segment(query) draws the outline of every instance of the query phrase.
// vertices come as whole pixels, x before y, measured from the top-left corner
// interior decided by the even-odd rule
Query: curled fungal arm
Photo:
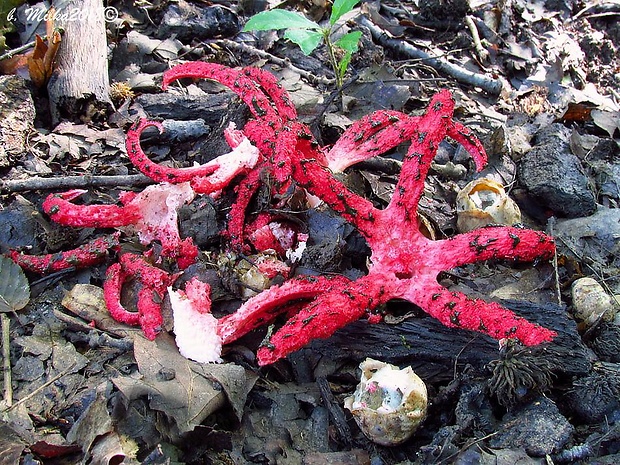
[[[193,180],[194,178],[208,176],[218,169],[218,164],[213,162],[194,167],[182,168],[171,168],[156,163],[150,160],[143,151],[140,145],[140,137],[143,131],[149,127],[156,127],[160,132],[164,130],[161,123],[147,120],[138,120],[127,133],[126,142],[126,147],[128,155],[132,163],[144,174],[157,182],[179,183]]]
[[[105,259],[109,250],[118,247],[119,243],[119,233],[116,233],[98,238],[74,249],[67,251],[52,254],[40,255],[27,255],[14,250],[10,252],[11,259],[21,267],[26,270],[34,273],[45,274],[59,271],[71,268],[85,268],[99,263]]]
[[[140,211],[131,204],[122,206],[112,205],[77,205],[70,202],[88,191],[77,189],[68,191],[57,194],[50,194],[43,203],[43,209],[50,217],[54,221],[60,224],[69,226],[78,227],[110,228],[129,225],[137,222],[140,218]]]
[[[140,325],[145,335],[149,340],[153,340],[162,329],[163,321],[161,310],[161,303],[167,291],[167,287],[172,285],[178,276],[177,274],[171,274],[149,264],[143,257],[129,253],[121,255],[120,262],[109,267],[104,284],[104,300],[111,315],[115,320],[132,325]],[[122,290],[125,282],[132,278],[138,281],[141,287],[139,291],[136,304],[137,312],[128,311],[121,303]]]

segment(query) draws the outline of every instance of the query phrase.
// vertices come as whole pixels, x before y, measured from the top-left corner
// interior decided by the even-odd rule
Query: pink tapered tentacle
[[[77,205],[70,202],[87,191],[77,189],[57,194],[49,194],[43,204],[43,209],[45,213],[49,215],[52,220],[63,225],[79,227],[110,228],[129,225],[136,222],[140,217],[140,211],[131,205],[118,206],[114,205]]]
[[[460,292],[451,291],[426,279],[424,288],[418,288],[412,287],[406,295],[407,299],[420,307],[430,315],[438,320],[445,326],[466,329],[483,333],[495,339],[502,339],[506,338],[517,339],[525,345],[535,345],[552,340],[556,336],[555,332],[528,321],[495,302],[489,302],[479,299],[473,299]]]
[[[328,277],[316,276],[306,276],[291,279],[279,286],[274,286],[249,299],[234,313],[220,319],[218,323],[218,331],[224,344],[231,342],[246,334],[257,327],[270,323],[280,314],[287,309],[286,305],[297,300],[305,300],[314,298],[336,286],[341,286],[351,281],[341,276]]]
[[[502,226],[487,226],[440,241],[434,243],[435,248],[441,250],[444,266],[450,268],[492,259],[503,259],[528,262],[538,259],[545,260],[552,258],[555,251],[555,243],[551,237],[541,232],[522,228]]]
[[[126,137],[126,147],[128,155],[132,163],[145,175],[157,182],[162,182],[177,183],[190,181],[197,177],[203,177],[208,176],[217,170],[219,166],[217,163],[211,162],[195,167],[179,168],[171,168],[156,163],[150,160],[143,151],[140,144],[140,138],[143,131],[149,127],[156,127],[161,133],[163,130],[163,125],[158,122],[141,119],[136,122],[129,130]]]
[[[21,267],[28,271],[40,274],[45,274],[59,271],[71,268],[85,268],[102,262],[108,255],[109,250],[119,247],[119,233],[115,233],[97,238],[83,245],[71,250],[51,254],[41,255],[27,255],[14,250],[9,252],[10,258]]]
[[[339,329],[359,319],[390,299],[392,294],[385,288],[390,284],[378,281],[369,275],[355,281],[342,283],[318,295],[308,305],[304,306],[281,327],[257,353],[260,365],[270,364],[301,348],[313,340],[327,338]]]

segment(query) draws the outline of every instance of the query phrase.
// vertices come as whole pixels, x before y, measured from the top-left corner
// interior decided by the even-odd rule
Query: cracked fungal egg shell
[[[467,232],[491,224],[511,225],[521,222],[521,213],[515,202],[509,197],[501,184],[489,178],[480,178],[469,183],[458,193],[456,201],[457,219],[457,226],[460,232]]]
[[[361,379],[353,395],[345,399],[344,405],[351,413],[365,436],[375,443],[386,446],[392,446],[400,444],[407,440],[414,432],[426,416],[428,400],[426,386],[420,377],[416,375],[410,366],[402,370],[396,366],[368,358],[359,365],[362,372]]]
[[[584,277],[574,281],[571,287],[571,291],[573,304],[573,312],[577,319],[581,321],[584,328],[590,328],[601,319],[611,322],[615,320],[617,315],[612,296],[607,293],[601,284],[592,278]]]

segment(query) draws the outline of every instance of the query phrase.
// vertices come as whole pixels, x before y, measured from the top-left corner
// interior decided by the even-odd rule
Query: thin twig
[[[553,257],[552,264],[554,271],[554,275],[555,287],[554,287],[556,302],[559,305],[561,305],[561,293],[559,272],[558,265],[558,254],[556,249]],[[548,231],[551,236],[554,237],[555,219],[553,216],[548,223]]]
[[[451,460],[464,451],[475,445],[476,445],[500,433],[497,431],[492,433],[491,433],[479,438],[476,438],[469,441],[458,451],[443,459],[438,463],[444,464],[451,463]]]
[[[42,177],[33,177],[21,180],[14,180],[0,181],[0,192],[19,192],[33,190],[45,190],[75,188],[106,187],[110,187],[123,186],[127,187],[148,185],[153,184],[153,180],[141,174],[135,175],[123,175],[101,176],[88,175],[80,176],[65,176],[48,178]]]
[[[11,58],[15,55],[25,51],[35,46],[36,42],[37,41],[33,41],[26,44],[11,50],[1,55],[0,56],[0,61]],[[47,38],[47,36],[43,36],[41,39],[45,41]]]
[[[438,71],[448,75],[460,82],[474,87],[478,87],[490,94],[495,95],[499,95],[503,87],[502,80],[491,78],[482,74],[472,72],[462,67],[436,57],[432,56],[410,44],[404,41],[391,38],[387,32],[378,27],[364,16],[359,17],[359,23],[370,30],[374,40],[384,47],[391,49],[410,57],[420,59]]]
[[[22,398],[11,406],[6,409],[9,410],[14,408],[27,401],[36,395],[44,389],[57,381],[61,378],[70,373],[74,368],[76,364],[74,362],[72,365],[43,384],[27,395]]]
[[[251,54],[268,60],[280,66],[289,68],[313,84],[319,84],[331,86],[335,83],[335,80],[319,76],[295,66],[287,59],[283,59],[264,51],[243,43],[238,43],[228,39],[220,39],[213,42],[224,46],[234,51]]]
[[[4,394],[4,402],[6,407],[11,407],[13,401],[12,376],[10,358],[10,320],[6,313],[0,313],[1,326],[2,330],[3,364]]]
[[[475,51],[481,63],[485,63],[489,58],[489,53],[482,44],[478,30],[476,25],[473,20],[472,16],[466,15],[464,20],[472,36],[473,43]]]

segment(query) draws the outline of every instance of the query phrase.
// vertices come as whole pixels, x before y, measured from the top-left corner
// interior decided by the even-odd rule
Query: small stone
[[[498,430],[498,434],[491,438],[489,445],[494,448],[507,448],[511,449],[524,448],[529,455],[540,457],[560,451],[569,440],[574,432],[574,428],[563,415],[561,415],[556,405],[550,400],[544,397],[539,397],[526,406],[506,415]]]
[[[607,321],[613,321],[616,313],[612,302],[612,298],[596,280],[588,277],[584,277],[576,280],[572,285],[573,314],[588,328],[603,318]]]
[[[520,184],[526,188],[528,192],[540,202],[558,215],[572,218],[588,216],[595,212],[597,207],[595,197],[584,169],[579,159],[570,151],[570,147],[564,134],[560,131],[553,133],[554,127],[559,125],[552,125],[537,136],[537,145],[524,155],[520,161],[517,172]]]
[[[161,28],[159,32],[159,37],[168,37],[174,34],[180,40],[200,40],[211,39],[219,37],[229,37],[239,32],[240,27],[237,15],[230,9],[220,5],[213,5],[205,7],[189,3],[183,0],[170,4],[163,18]]]

